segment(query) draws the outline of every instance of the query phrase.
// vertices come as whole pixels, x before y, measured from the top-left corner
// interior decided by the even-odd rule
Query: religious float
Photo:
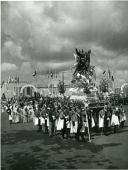
[[[95,77],[96,75],[95,70],[95,66],[91,66],[90,64],[90,60],[91,50],[88,50],[87,52],[82,49],[82,50],[75,49],[74,58],[75,56],[75,63],[73,67],[74,68],[75,68],[72,78],[71,82],[71,86],[72,86],[69,90],[71,94],[70,99],[73,100],[78,100],[84,103],[85,104],[85,108],[87,107],[93,102],[99,99],[98,98],[97,94],[98,90],[96,87],[95,82]],[[89,129],[88,127],[89,142],[91,142]],[[88,117],[86,113],[87,119],[87,124],[88,122]]]

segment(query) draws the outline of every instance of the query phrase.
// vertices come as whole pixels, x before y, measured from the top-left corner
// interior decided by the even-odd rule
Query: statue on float
[[[91,66],[90,63],[91,50],[88,50],[87,52],[82,49],[83,50],[78,50],[76,47],[74,56],[75,58],[75,62],[76,62],[73,67],[74,69],[75,67],[75,70],[73,74],[73,78],[71,82],[72,82],[74,90],[76,90],[76,91],[88,94],[91,93],[92,87],[93,86],[94,86],[92,81],[94,77],[95,73],[94,67],[96,66]]]

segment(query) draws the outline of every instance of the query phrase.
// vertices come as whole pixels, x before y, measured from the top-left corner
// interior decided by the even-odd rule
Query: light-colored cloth
[[[19,113],[16,113],[16,116],[15,123],[18,123],[19,121]]]
[[[77,133],[78,126],[78,122],[76,120],[74,123],[74,127],[73,125],[73,121],[71,121],[71,124],[70,133]]]
[[[45,124],[45,119],[42,117],[40,117],[40,123],[41,125]]]
[[[99,115],[99,128],[103,128],[104,126],[104,117],[100,117]]]
[[[123,112],[120,116],[120,122],[126,121],[127,117],[126,119],[126,115],[124,111]]]
[[[64,125],[64,119],[62,119],[58,118],[57,127],[58,132],[59,131],[63,129]]]
[[[86,127],[88,127],[87,122],[83,122],[82,128],[81,128],[80,132],[84,133],[86,131]]]
[[[111,125],[111,121],[109,117],[107,118],[108,122],[108,127],[112,126]]]
[[[112,126],[117,125],[119,125],[119,120],[118,115],[117,117],[114,113],[112,116],[111,123]]]
[[[70,121],[67,121],[66,123],[66,127],[69,128],[71,128],[71,124]]]
[[[47,126],[49,129],[49,117],[46,118],[47,122]]]
[[[15,123],[16,117],[14,110],[12,113],[12,122]]]
[[[92,116],[91,122],[91,126],[92,128],[96,126],[95,125],[94,118]]]
[[[38,118],[36,116],[34,119],[34,125],[37,126],[38,124]]]
[[[103,128],[104,126],[104,110],[101,110],[99,113],[99,128]]]
[[[12,120],[12,115],[9,115],[9,120]]]
[[[125,122],[127,119],[126,115],[127,114],[123,113],[123,118]]]

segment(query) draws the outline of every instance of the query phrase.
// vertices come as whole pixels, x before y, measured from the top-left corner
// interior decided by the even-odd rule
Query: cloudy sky
[[[18,74],[22,80],[32,80],[32,73],[36,68],[39,74],[42,75],[46,74],[49,69],[56,70],[60,73],[65,70],[69,70],[74,63],[74,59],[73,55],[75,47],[86,50],[92,49],[91,60],[91,64],[96,66],[97,79],[100,78],[104,69],[110,68],[115,78],[115,82],[119,85],[125,82],[128,82],[128,9],[128,2],[107,2],[95,1],[90,2],[84,1],[78,2],[32,2],[2,2],[2,52],[1,62],[2,78],[6,79],[10,75],[14,75]],[[71,72],[66,74],[66,79],[70,80]]]

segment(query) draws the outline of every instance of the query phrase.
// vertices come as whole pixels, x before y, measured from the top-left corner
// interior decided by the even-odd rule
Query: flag
[[[15,82],[16,84],[17,82],[17,78],[16,76],[14,80]]]
[[[8,84],[11,83],[11,77],[9,75],[7,82]]]
[[[108,74],[109,78],[111,78],[111,74],[110,70],[108,70]]]
[[[19,83],[19,77],[16,76],[15,79],[15,83]]]
[[[57,72],[56,74],[56,79],[57,77]]]
[[[20,80],[19,79],[19,75],[17,78],[17,82],[18,84]]]
[[[55,78],[57,78],[57,73],[55,69]]]
[[[114,81],[114,77],[112,75],[111,79],[112,77],[112,81]]]
[[[31,75],[34,77],[37,75],[36,71]]]
[[[104,70],[103,73],[104,74],[107,72]]]
[[[51,70],[51,78],[53,78],[53,72]]]
[[[15,82],[15,78],[12,77],[11,79],[11,83],[14,83]]]

